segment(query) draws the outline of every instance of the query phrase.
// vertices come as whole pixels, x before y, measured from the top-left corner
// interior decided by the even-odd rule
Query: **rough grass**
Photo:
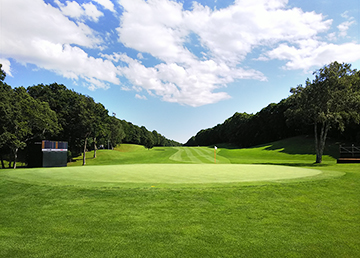
[[[112,187],[92,188],[80,186],[38,184],[28,181],[13,180],[7,176],[8,170],[0,170],[0,257],[216,257],[360,257],[360,204],[360,164],[336,164],[330,155],[325,165],[315,167],[313,153],[291,153],[284,141],[282,147],[274,144],[243,150],[222,149],[218,154],[234,163],[282,163],[301,168],[305,166],[330,173],[343,172],[343,177],[329,177],[319,180],[297,181],[282,183],[246,185],[240,183],[216,185],[208,184],[208,187],[199,188],[189,184],[181,188],[174,187],[164,188],[140,186],[136,188],[124,187]],[[125,152],[99,152],[99,157],[91,162],[108,162],[114,165],[120,162],[140,164],[142,160],[154,164],[167,159],[166,163],[175,163],[168,158],[177,153],[175,148],[163,148],[163,150],[144,150]],[[189,163],[184,153],[176,154],[185,160],[175,162],[185,164]],[[199,155],[198,159],[205,163],[204,158]],[[108,154],[113,154],[112,158],[104,158]],[[294,151],[302,146],[294,146]],[[105,154],[101,159],[100,153]]]

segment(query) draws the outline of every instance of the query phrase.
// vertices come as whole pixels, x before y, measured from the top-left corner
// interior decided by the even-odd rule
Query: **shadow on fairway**
[[[264,163],[258,162],[260,163],[254,163],[252,164],[263,165],[277,165],[284,166],[301,167],[324,167],[333,166],[333,164],[325,163],[317,164],[319,163],[304,163],[306,162],[300,163],[290,163],[278,162],[280,163],[274,162],[262,162]]]
[[[313,136],[299,136],[267,144],[256,146],[256,148],[263,147],[265,148],[262,150],[273,151],[278,151],[282,153],[291,154],[315,155],[316,155],[314,144],[314,140]],[[328,139],[326,142],[326,146],[324,151],[324,155],[332,156],[335,160],[338,158],[339,146],[335,141]]]

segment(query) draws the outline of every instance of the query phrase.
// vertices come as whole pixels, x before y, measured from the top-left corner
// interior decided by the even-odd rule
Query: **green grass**
[[[67,168],[43,168],[31,169],[14,172],[10,170],[3,173],[9,180],[35,184],[44,184],[58,186],[65,185],[88,187],[123,187],[127,188],[132,187],[166,187],[170,188],[189,187],[207,187],[211,184],[223,187],[225,183],[261,182],[286,182],[283,180],[302,180],[315,177],[334,176],[340,176],[344,174],[340,173],[323,173],[319,170],[285,166],[264,165],[224,164],[226,165],[214,164],[136,164],[134,165],[123,165],[91,166]]]
[[[247,149],[220,149],[217,156],[223,158],[224,163],[210,164],[213,157],[213,149],[201,148],[155,148],[149,151],[140,147],[123,146],[117,151],[99,151],[97,159],[89,159],[85,167],[60,168],[73,179],[66,182],[66,177],[57,176],[57,180],[49,182],[55,175],[55,169],[38,169],[0,170],[0,257],[360,257],[360,164],[336,164],[332,154],[326,157],[324,166],[313,165],[314,154],[307,150],[307,141],[289,140]],[[234,166],[226,163],[265,164],[258,167],[276,169],[290,169],[283,166],[272,166],[268,164],[286,164],[300,171],[304,168],[323,172],[319,175],[343,175],[339,176],[310,177],[306,180],[290,180],[248,184],[241,182],[214,182],[210,175],[196,178],[196,171],[208,166],[219,167]],[[133,176],[150,180],[136,185],[130,182],[111,185],[98,184],[101,171],[112,182],[117,181],[112,176],[119,172],[110,173],[112,168],[120,167],[122,162],[128,165],[122,167],[144,167],[132,173],[144,170],[144,175],[152,168],[163,168],[165,172],[171,167],[178,167],[191,182],[178,182],[156,185],[153,177],[138,174]],[[74,179],[82,170],[96,173]],[[175,180],[179,173],[170,174],[168,180]],[[180,166],[189,168],[194,165],[193,170],[183,171]],[[165,178],[160,172],[154,177]],[[91,175],[95,181],[88,182]],[[206,158],[208,152],[211,158]]]
[[[113,150],[97,150],[97,156],[94,160],[93,155],[93,151],[86,153],[86,165],[106,165],[129,164],[137,164],[170,163],[177,163],[174,161],[169,159],[169,157],[178,151],[174,148],[156,147],[149,150],[142,146],[130,144],[123,144]],[[73,159],[76,161],[68,164],[68,166],[82,166],[82,156]]]

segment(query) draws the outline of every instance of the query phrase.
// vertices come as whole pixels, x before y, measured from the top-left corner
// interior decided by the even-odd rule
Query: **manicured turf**
[[[86,165],[105,165],[128,164],[152,164],[157,163],[164,164],[168,163],[173,164],[183,163],[190,164],[214,163],[214,149],[203,147],[192,147],[188,148],[182,147],[158,147],[148,150],[142,146],[127,144],[121,144],[115,151],[107,150],[99,150],[97,153],[97,158],[93,159],[93,152],[88,152],[86,156],[87,158]],[[315,160],[313,143],[313,139],[305,137],[295,137],[289,139],[251,148],[241,149],[229,149],[225,148],[217,150],[216,161],[217,164],[270,164],[291,165],[312,166]],[[338,145],[330,141],[327,145],[323,159],[323,164],[331,165],[336,163],[336,156],[338,152]],[[82,166],[82,157],[78,157],[76,162],[69,163],[69,166]]]
[[[55,173],[57,169],[34,169],[0,170],[0,257],[195,257],[360,257],[360,164],[336,164],[333,155],[326,157],[323,165],[313,165],[314,155],[301,146],[302,141],[296,146],[292,146],[294,139],[248,149],[220,149],[218,155],[231,163],[252,163],[265,165],[203,164],[211,160],[204,157],[207,148],[178,149],[174,148],[155,148],[149,151],[143,148],[123,146],[117,151],[99,151],[99,158],[87,160],[94,166],[60,168],[61,173]],[[298,179],[277,180],[263,183],[228,182],[229,178],[235,180],[239,174],[227,169],[220,174],[209,174],[207,167],[215,168],[232,166],[242,169],[251,168],[250,173],[263,170],[253,168],[264,168],[276,171],[317,172],[321,174]],[[151,182],[155,177],[145,176],[135,171],[148,170],[157,168],[156,180]],[[176,166],[185,173],[163,173]],[[132,169],[132,173],[121,174],[118,167]],[[126,175],[128,182],[117,182],[119,175]],[[131,182],[142,179],[148,181],[136,184]],[[289,166],[272,166],[268,164],[285,164]],[[216,177],[224,182],[212,183]],[[200,174],[201,166],[207,173]],[[156,184],[161,179],[168,183]],[[214,149],[208,149],[210,155]],[[179,179],[188,181],[179,183]],[[131,165],[118,165],[123,163]]]
[[[11,171],[4,172],[3,175],[8,177],[11,180],[36,184],[69,185],[91,187],[121,186],[126,187],[133,185],[137,186],[142,185],[147,187],[160,185],[170,187],[174,184],[215,184],[241,182],[268,181],[276,181],[288,179],[297,179],[305,177],[312,177],[323,173],[319,170],[285,166],[261,165],[251,165],[229,164],[225,165],[215,164],[192,164],[188,165],[182,164],[139,164],[135,165],[124,165],[92,166],[64,168],[30,169],[15,172]]]

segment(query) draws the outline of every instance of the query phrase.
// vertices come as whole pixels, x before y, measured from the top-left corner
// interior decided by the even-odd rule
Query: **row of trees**
[[[283,138],[291,137],[297,133],[295,129],[287,126],[284,111],[289,107],[289,103],[286,99],[277,104],[273,103],[264,108],[259,112],[255,114],[241,113],[236,113],[231,117],[225,120],[223,124],[219,124],[212,128],[201,130],[196,135],[189,139],[185,145],[190,146],[195,146],[199,145],[206,146],[222,143],[229,143],[241,147],[247,147],[282,139]]]
[[[3,81],[6,75],[0,66],[0,157],[2,166],[4,169],[4,159],[9,160],[9,166],[16,168],[19,150],[22,154],[22,158],[26,163],[26,146],[43,139],[62,141],[67,141],[69,146],[69,158],[83,154],[83,166],[86,162],[85,151],[93,149],[95,158],[98,146],[113,148],[118,144],[124,142],[144,145],[148,148],[155,146],[163,146],[180,145],[179,143],[170,140],[155,131],[150,132],[144,127],[139,127],[128,122],[109,115],[102,103],[96,103],[93,98],[83,95],[56,83],[45,85],[41,84],[27,88],[21,87],[13,89]]]
[[[305,86],[300,85],[290,90],[292,95],[277,104],[273,103],[264,108],[256,114],[236,113],[230,118],[223,123],[209,129],[201,130],[185,144],[189,146],[200,145],[206,146],[221,143],[230,143],[242,147],[246,147],[278,140],[301,134],[314,134],[316,155],[316,162],[321,163],[326,140],[330,132],[334,136],[345,138],[348,140],[360,142],[360,126],[358,125],[360,121],[360,72],[352,69],[350,64],[334,62],[314,72],[315,78],[312,82],[307,78]]]

